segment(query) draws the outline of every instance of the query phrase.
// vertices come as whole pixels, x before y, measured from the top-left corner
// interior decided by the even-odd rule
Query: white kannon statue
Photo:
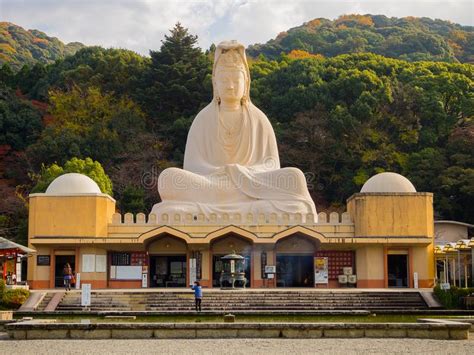
[[[183,169],[169,168],[163,171],[159,177],[158,189],[162,202],[154,205],[152,212],[157,215],[179,213],[204,214],[207,218],[212,212],[220,215],[224,213],[256,214],[261,213],[300,213],[304,215],[311,213],[317,218],[315,206],[308,191],[304,174],[297,168],[281,168],[274,131],[266,115],[253,105],[250,99],[250,75],[243,45],[235,41],[220,42],[216,49],[212,75],[213,89],[213,100],[195,118],[189,131],[186,144]]]

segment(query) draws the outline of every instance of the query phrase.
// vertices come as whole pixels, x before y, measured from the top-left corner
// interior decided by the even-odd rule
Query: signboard
[[[275,274],[276,272],[276,266],[268,265],[266,265],[265,268],[265,273],[268,274]]]
[[[22,282],[21,273],[22,275],[22,267],[21,260],[19,257],[17,260],[15,273],[16,275],[16,282],[18,283]],[[18,261],[19,259],[19,263]]]
[[[197,260],[194,258],[190,258],[189,261],[189,270],[190,274],[189,275],[189,279],[190,285],[193,285],[194,283],[197,279]]]
[[[80,273],[76,273],[75,277],[76,279],[75,287],[76,289],[80,289],[81,285],[81,275]]]
[[[326,257],[315,257],[314,260],[314,269],[315,275],[314,280],[315,284],[328,284],[328,258]]]
[[[235,273],[235,260],[230,260],[230,271],[231,273]]]
[[[142,273],[142,288],[147,288],[148,286],[148,274],[146,273]]]
[[[50,266],[50,255],[37,255],[37,266]]]
[[[91,284],[82,284],[81,301],[81,306],[86,307],[91,305]]]
[[[414,287],[416,289],[418,289],[418,273],[416,272],[413,273]]]
[[[440,286],[441,289],[444,290],[449,290],[450,288],[450,283],[441,283]]]

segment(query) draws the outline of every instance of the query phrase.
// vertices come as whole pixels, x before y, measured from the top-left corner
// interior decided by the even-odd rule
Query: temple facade
[[[281,167],[275,134],[268,118],[250,100],[250,73],[244,46],[236,41],[224,41],[217,45],[212,73],[213,100],[196,115],[189,131],[185,150],[183,168],[167,168],[159,175],[157,187],[161,198],[149,214],[116,214],[115,199],[102,193],[96,183],[88,177],[80,174],[65,174],[54,180],[43,194],[32,194],[29,198],[29,245],[37,251],[36,261],[29,263],[28,280],[33,288],[49,288],[63,286],[63,267],[68,263],[75,272],[77,281],[90,284],[95,288],[186,287],[198,279],[204,287],[222,287],[223,255],[238,253],[240,282],[247,287],[348,287],[375,288],[398,287],[432,287],[435,278],[433,203],[433,194],[417,192],[409,180],[398,174],[388,172],[375,175],[366,182],[360,192],[349,197],[345,213],[318,213],[307,186],[305,175],[296,167]],[[228,272],[235,274],[235,265],[231,264]]]
[[[30,194],[29,199],[29,247],[37,251],[28,263],[28,282],[31,288],[51,288],[63,286],[62,269],[67,262],[72,266],[78,282],[92,284],[92,288],[125,288],[186,287],[196,279],[205,287],[220,287],[219,280],[222,269],[222,256],[234,252],[243,255],[248,288],[277,287],[332,287],[384,288],[393,287],[422,288],[433,287],[435,278],[433,203],[432,193],[417,192],[409,181],[401,175],[384,172],[369,179],[360,192],[348,198],[346,212],[340,214],[335,212],[303,215],[298,213],[242,214],[205,214],[176,213],[124,215],[116,213],[116,201],[107,194],[103,194],[93,180],[81,174],[65,174],[53,181],[45,193]]]

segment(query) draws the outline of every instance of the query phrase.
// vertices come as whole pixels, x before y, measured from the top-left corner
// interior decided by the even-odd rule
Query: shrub
[[[3,297],[3,294],[5,290],[6,287],[5,282],[3,279],[0,279],[0,304]]]
[[[2,297],[2,305],[8,308],[14,309],[18,309],[27,299],[28,298],[30,293],[28,290],[22,289],[6,289],[8,290],[4,290]]]
[[[463,298],[473,293],[474,293],[474,288],[464,288],[452,287],[448,290],[442,290],[439,285],[434,288],[434,292],[436,296],[445,308],[451,309],[456,308],[463,308],[464,304],[463,303]]]

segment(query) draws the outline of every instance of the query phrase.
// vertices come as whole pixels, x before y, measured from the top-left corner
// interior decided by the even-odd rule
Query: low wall
[[[57,323],[42,323],[37,322],[22,322],[7,325],[6,329],[11,339],[107,339],[111,338],[124,339],[135,339],[156,338],[160,339],[193,338],[364,338],[415,338],[438,339],[468,339],[470,325],[461,323],[437,324],[409,323],[167,323],[101,323],[91,324]]]

